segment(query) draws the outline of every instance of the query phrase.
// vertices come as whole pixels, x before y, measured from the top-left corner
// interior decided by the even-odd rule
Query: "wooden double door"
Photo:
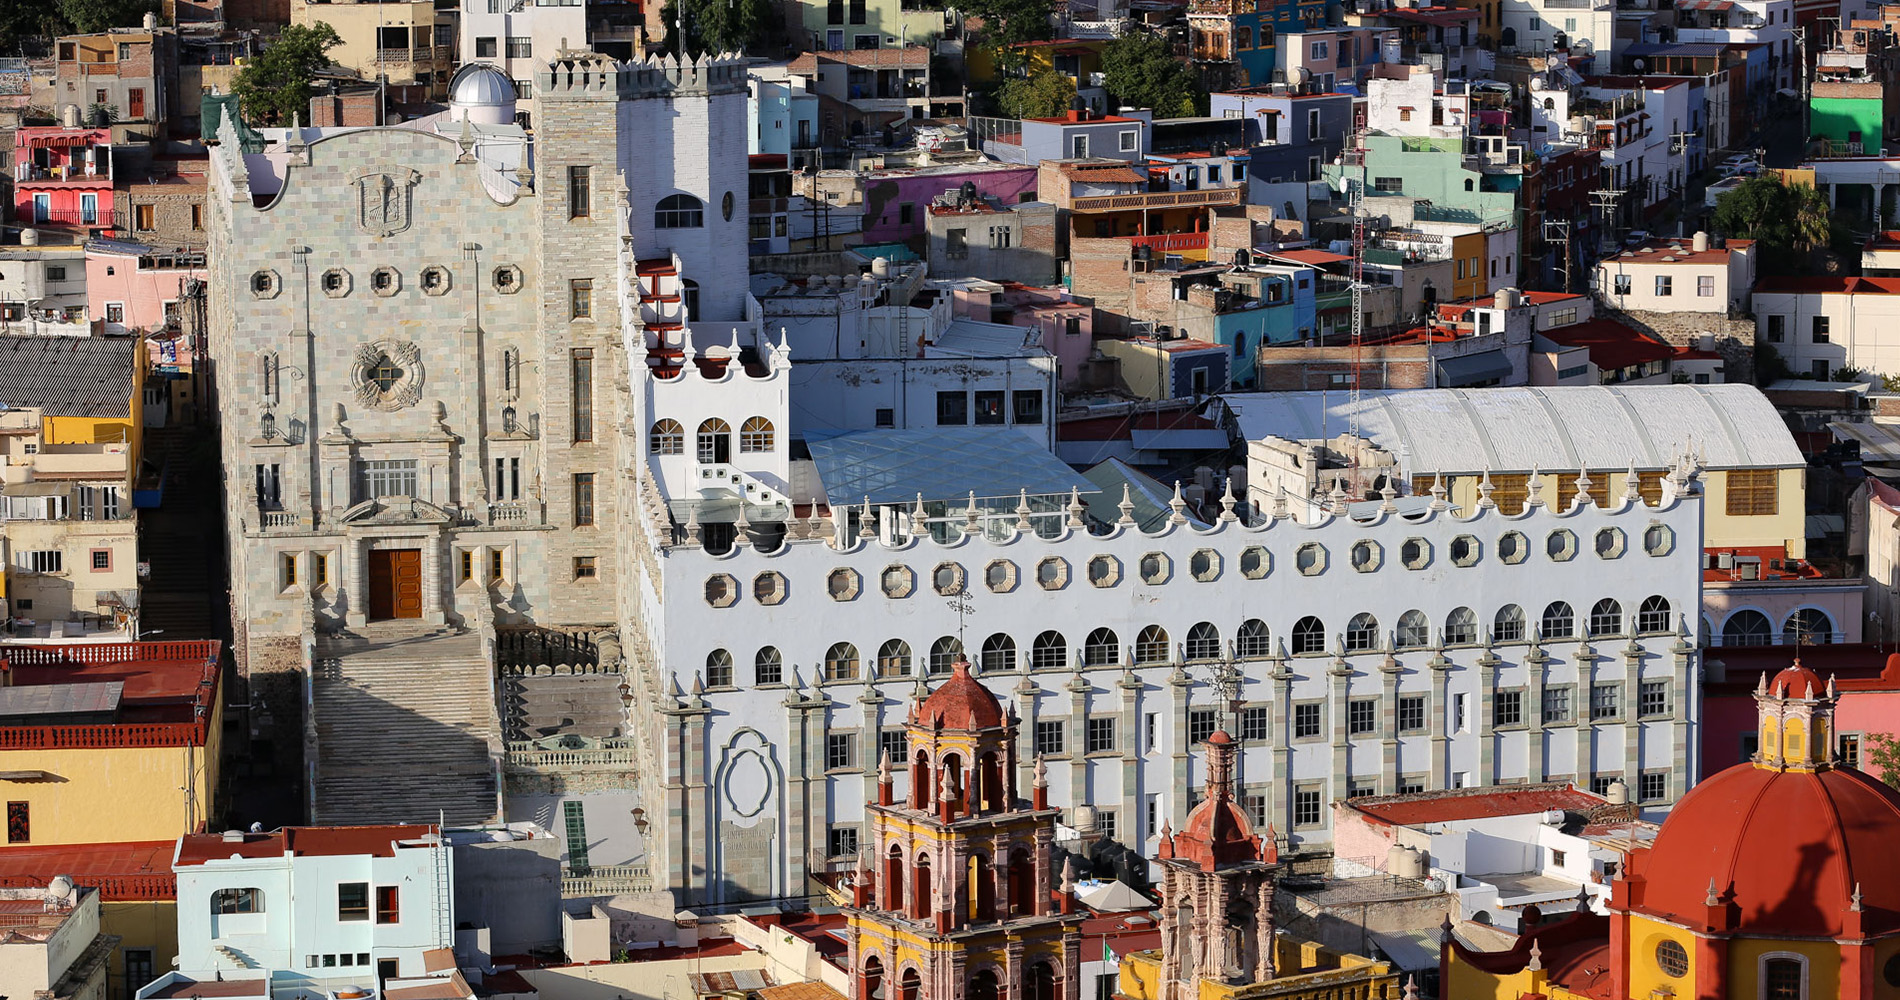
[[[421,549],[379,549],[369,551],[368,578],[369,596],[367,617],[372,620],[415,619],[423,617]]]

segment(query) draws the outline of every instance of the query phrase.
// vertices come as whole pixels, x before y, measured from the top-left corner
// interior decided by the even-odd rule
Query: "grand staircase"
[[[496,761],[501,753],[490,669],[481,634],[380,622],[355,633],[319,637],[313,683],[314,790],[311,822],[335,825],[443,821],[450,825],[480,824],[497,818]]]

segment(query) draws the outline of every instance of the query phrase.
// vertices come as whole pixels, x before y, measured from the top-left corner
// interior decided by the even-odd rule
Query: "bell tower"
[[[1225,731],[1216,731],[1207,739],[1204,799],[1190,812],[1181,833],[1163,829],[1159,851],[1162,944],[1161,977],[1168,1000],[1198,1000],[1203,980],[1235,986],[1268,981],[1276,975],[1272,905],[1276,879],[1281,867],[1271,826],[1264,837],[1255,834],[1250,820],[1234,800],[1232,784],[1238,746]]]
[[[912,704],[907,723],[908,793],[901,801],[894,793],[894,763],[887,754],[880,764],[876,803],[867,804],[867,831],[855,876],[849,926],[851,1000],[1080,1000],[1080,913],[1075,901],[1073,871],[1053,871],[1056,810],[1049,807],[1040,762],[1031,799],[1018,798],[1014,721],[988,690],[971,676],[967,662],[958,662],[941,688]]]
[[[1838,766],[1833,730],[1833,712],[1836,700],[1835,686],[1831,678],[1824,684],[1817,674],[1802,665],[1798,659],[1771,679],[1763,674],[1754,696],[1758,706],[1758,749],[1753,765],[1762,769],[1819,771]]]

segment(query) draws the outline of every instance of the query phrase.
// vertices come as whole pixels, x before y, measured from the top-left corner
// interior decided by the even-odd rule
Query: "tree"
[[[30,55],[41,48],[43,41],[70,29],[53,6],[28,2],[0,3],[0,55]]]
[[[687,52],[694,55],[728,52],[760,53],[781,51],[785,46],[784,22],[780,6],[770,0],[687,0],[684,27]],[[664,49],[676,55],[680,54],[675,41],[680,13],[678,0],[668,0],[662,10],[662,18],[667,30]]]
[[[1756,239],[1758,250],[1757,273],[1768,274],[1810,271],[1815,250],[1827,248],[1831,234],[1829,206],[1825,197],[1811,185],[1785,182],[1777,175],[1761,175],[1749,178],[1718,200],[1710,221],[1714,230],[1731,237]]]
[[[1052,7],[1048,0],[969,0],[962,7],[962,13],[982,19],[984,44],[995,49],[1030,41],[1049,39],[1054,35],[1050,19]]]
[[[239,72],[232,84],[232,91],[239,99],[240,107],[254,125],[288,126],[294,118],[307,115],[315,74],[330,63],[326,51],[341,44],[341,39],[327,22],[284,27],[275,40]]]
[[[1174,57],[1162,38],[1143,33],[1124,36],[1108,44],[1101,53],[1105,88],[1118,104],[1151,109],[1157,117],[1191,116],[1205,111],[1207,95],[1194,69]]]
[[[1004,116],[1015,118],[1050,117],[1060,116],[1069,109],[1076,93],[1075,84],[1069,76],[1052,71],[1045,71],[1029,78],[1013,78],[1005,81],[996,93],[995,99]]]
[[[157,0],[58,0],[57,6],[59,13],[76,33],[94,33],[116,28],[135,28],[141,26],[145,13],[155,13],[160,9]]]
[[[1900,788],[1900,739],[1889,733],[1867,733],[1863,738],[1861,754],[1863,769],[1877,776],[1891,787]]]

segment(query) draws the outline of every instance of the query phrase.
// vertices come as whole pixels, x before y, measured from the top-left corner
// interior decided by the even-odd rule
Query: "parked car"
[[[1722,176],[1753,176],[1760,173],[1761,164],[1752,156],[1745,154],[1737,154],[1726,159],[1718,165],[1718,169]]]

